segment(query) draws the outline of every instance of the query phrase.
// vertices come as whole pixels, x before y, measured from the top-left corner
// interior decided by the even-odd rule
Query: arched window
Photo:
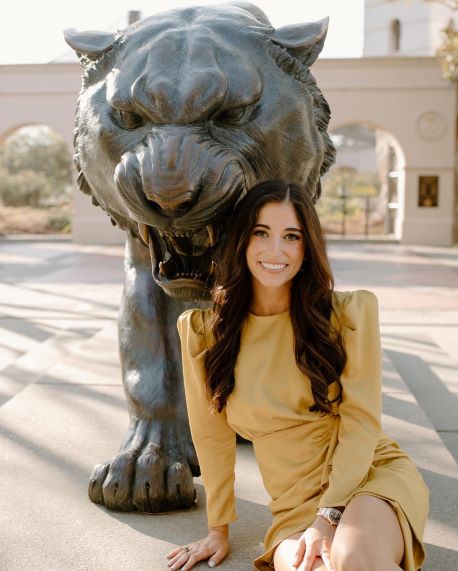
[[[357,235],[361,236],[389,234],[396,235],[400,230],[400,220],[398,221],[403,180],[398,171],[402,171],[404,160],[401,148],[393,135],[383,129],[360,122],[356,122],[341,126],[330,132],[331,138],[337,150],[336,162],[322,179],[323,194],[316,207],[323,228],[328,235]]]
[[[391,50],[396,52],[400,51],[401,35],[401,23],[399,19],[393,19],[391,23],[391,31],[390,29],[391,36],[391,40],[390,42],[391,46]]]

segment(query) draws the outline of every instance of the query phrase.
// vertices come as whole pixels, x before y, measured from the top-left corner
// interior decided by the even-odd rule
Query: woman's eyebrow
[[[285,228],[284,231],[293,231],[298,232],[302,234],[304,234],[303,230],[293,227],[287,227],[289,228]],[[270,228],[268,225],[260,223],[256,223],[254,227],[260,227],[265,228],[270,230]]]

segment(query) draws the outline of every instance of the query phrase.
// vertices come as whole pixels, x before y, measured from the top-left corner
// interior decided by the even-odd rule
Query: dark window
[[[401,35],[401,23],[399,19],[394,19],[391,23],[391,47],[392,51],[400,51]]]

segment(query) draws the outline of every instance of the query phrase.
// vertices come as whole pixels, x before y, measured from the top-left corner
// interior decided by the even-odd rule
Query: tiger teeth
[[[155,239],[156,232],[162,237],[162,259],[158,264],[158,273],[163,277],[199,280],[208,279],[208,275],[213,275],[216,270],[216,263],[212,260],[207,271],[200,269],[193,269],[187,272],[176,272],[178,264],[174,262],[171,253],[176,249],[179,254],[188,254],[179,251],[189,247],[189,241],[181,242],[175,239],[183,239],[192,240],[196,231],[169,232],[158,229],[154,229],[154,233],[151,227],[143,223],[138,223],[138,230],[141,238],[145,245],[149,246],[150,242]],[[209,225],[205,227],[205,231],[208,235],[207,247],[213,247],[216,245],[218,236],[217,227]],[[203,229],[198,232],[200,240],[204,241],[204,237],[201,233]]]
[[[146,224],[138,223],[138,227],[140,235],[144,243],[148,246],[149,244],[150,236],[149,232],[149,228]]]
[[[217,239],[215,229],[213,226],[209,225],[206,227],[209,237],[210,241],[210,246],[213,247],[216,243]]]
[[[174,232],[174,233],[169,235],[167,234],[165,235],[171,238],[177,237],[182,238],[192,238],[192,231],[187,231],[189,232],[182,233],[178,233]],[[163,235],[165,234],[160,234]]]

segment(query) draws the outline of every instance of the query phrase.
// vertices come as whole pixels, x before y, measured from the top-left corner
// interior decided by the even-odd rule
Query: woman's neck
[[[274,288],[267,288],[255,281],[252,282],[252,298],[250,308],[250,312],[259,316],[265,316],[278,314],[287,311],[290,306],[290,285],[286,283],[284,287]]]

